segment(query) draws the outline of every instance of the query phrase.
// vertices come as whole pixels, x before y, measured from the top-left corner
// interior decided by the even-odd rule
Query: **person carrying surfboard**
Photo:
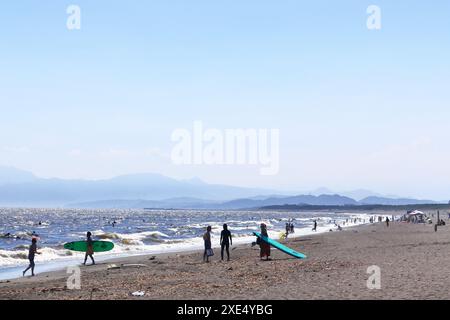
[[[261,260],[265,257],[266,257],[266,261],[269,261],[270,259],[270,244],[257,238],[257,242],[260,246],[260,256]],[[267,227],[266,224],[263,223],[262,222],[260,226],[261,230],[261,235],[267,237],[268,237]]]
[[[91,232],[87,232],[87,241],[86,239],[87,244],[87,248],[83,265],[86,265],[86,263],[88,256],[90,257],[92,261],[92,265],[95,265],[95,262],[93,256],[94,252],[93,247],[93,243],[92,236]]]
[[[33,276],[35,276],[34,272],[35,264],[34,262],[35,254],[41,254],[41,253],[37,251],[37,239],[38,238],[34,237],[32,239],[32,244],[30,245],[28,257],[29,261],[30,262],[28,267],[23,271],[23,275],[24,277],[26,273],[30,268]]]

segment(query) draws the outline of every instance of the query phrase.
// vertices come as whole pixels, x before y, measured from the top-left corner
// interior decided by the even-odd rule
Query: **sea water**
[[[233,244],[249,244],[256,239],[251,232],[258,231],[262,221],[267,225],[270,237],[278,239],[280,234],[285,231],[285,223],[291,220],[295,227],[295,232],[292,236],[310,235],[314,219],[318,222],[318,233],[336,229],[338,224],[343,227],[355,225],[353,221],[357,219],[356,224],[367,223],[369,219],[368,214],[324,212],[304,212],[298,213],[282,211],[216,211],[194,210],[98,210],[76,209],[0,209],[0,279],[14,278],[21,274],[19,270],[28,264],[28,250],[32,236],[38,236],[38,251],[42,253],[36,256],[36,272],[54,270],[69,265],[83,262],[84,254],[64,249],[64,243],[73,241],[84,240],[87,231],[91,231],[95,240],[111,241],[116,245],[111,252],[95,254],[97,260],[101,261],[110,258],[142,254],[155,254],[169,252],[177,252],[201,249],[203,245],[202,235],[208,225],[212,226],[212,240],[214,248],[218,246],[223,223],[227,223],[233,237]]]

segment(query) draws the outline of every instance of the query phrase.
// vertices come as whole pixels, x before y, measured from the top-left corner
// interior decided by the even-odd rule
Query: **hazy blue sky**
[[[368,188],[379,192],[438,199],[450,198],[450,1],[364,1],[360,0],[326,1],[246,0],[236,1],[186,0],[134,1],[31,1],[18,0],[2,3],[0,7],[0,165],[9,165],[28,170],[45,177],[100,178],[135,172],[156,172],[179,178],[197,176],[209,182],[303,190],[324,186],[337,190]],[[171,134],[175,128],[192,128],[193,120],[201,120],[207,128],[275,128],[280,130],[280,172],[274,176],[260,176],[258,168],[245,166],[175,166],[170,162]],[[382,29],[375,31],[366,29],[367,7],[372,4],[379,5],[382,15]],[[81,30],[68,30],[66,9],[71,3],[81,7]]]

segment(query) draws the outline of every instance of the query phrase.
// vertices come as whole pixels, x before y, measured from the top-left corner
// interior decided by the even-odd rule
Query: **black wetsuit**
[[[29,258],[29,265],[23,272],[23,276],[31,268],[32,276],[34,276],[34,272],[35,264],[34,260],[36,251],[37,251],[37,247],[36,243],[32,243],[29,249],[28,260]]]
[[[231,232],[228,230],[222,230],[221,235],[222,242],[221,243],[221,257],[223,261],[224,255],[224,249],[226,249],[227,257],[229,261],[230,257],[229,250],[231,236]]]
[[[31,267],[34,268],[35,264],[34,262],[36,250],[37,250],[37,245],[33,243],[30,247],[29,249],[29,253],[28,257],[30,264]]]

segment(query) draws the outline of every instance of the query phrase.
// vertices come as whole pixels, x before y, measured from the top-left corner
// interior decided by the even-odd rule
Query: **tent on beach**
[[[401,217],[400,221],[412,223],[425,223],[427,218],[426,214],[421,211],[417,210],[413,210],[415,211],[409,211]]]

